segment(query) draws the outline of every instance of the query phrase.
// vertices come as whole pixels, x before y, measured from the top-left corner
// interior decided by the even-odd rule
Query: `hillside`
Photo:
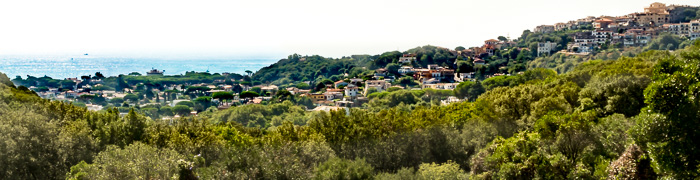
[[[172,76],[157,74],[143,76],[138,73],[108,77],[99,73],[78,78],[54,79],[47,77],[9,78],[0,72],[0,179],[377,179],[382,180],[419,179],[700,179],[700,39],[692,40],[693,32],[682,33],[672,27],[694,24],[700,8],[654,3],[643,12],[615,17],[608,16],[590,17],[564,23],[537,26],[533,31],[527,30],[517,39],[502,37],[486,40],[481,47],[457,47],[453,49],[427,45],[402,52],[391,51],[376,55],[356,55],[338,58],[294,54],[252,74],[193,72]],[[648,22],[647,16],[669,17],[661,22]],[[105,105],[100,109],[89,109],[97,105]]]
[[[284,87],[292,87],[301,82],[319,82],[325,79],[336,81],[351,78],[358,78],[371,79],[375,69],[384,68],[390,70],[405,66],[420,68],[424,68],[428,65],[433,64],[452,69],[460,73],[475,73],[476,79],[483,80],[496,74],[515,74],[536,68],[548,68],[553,69],[559,73],[569,72],[577,64],[590,60],[612,60],[622,57],[633,57],[642,52],[650,50],[669,50],[682,49],[694,43],[690,39],[671,34],[661,34],[644,46],[624,47],[620,45],[602,45],[596,52],[585,55],[566,53],[555,53],[551,55],[545,55],[538,57],[536,52],[528,49],[537,49],[537,44],[542,41],[549,41],[564,44],[573,41],[571,35],[583,30],[565,31],[545,34],[541,33],[534,33],[526,30],[520,38],[512,41],[513,45],[495,50],[492,56],[481,56],[475,57],[469,54],[461,47],[451,49],[427,45],[428,46],[417,47],[403,52],[395,51],[386,52],[379,55],[356,55],[337,59],[321,57],[317,55],[311,56],[290,55],[288,59],[283,59],[254,73],[251,79],[266,84],[273,84]],[[409,63],[399,63],[400,56],[410,54],[417,57],[415,62]],[[486,64],[482,66],[475,65],[473,61],[476,57],[485,60]],[[405,76],[398,73],[394,73],[397,79]]]
[[[561,73],[568,72],[577,64],[590,60],[613,60],[623,56],[633,57],[642,52],[650,50],[677,50],[692,45],[694,40],[700,37],[700,7],[683,5],[668,5],[657,2],[643,8],[644,11],[618,16],[593,16],[547,25],[540,25],[530,30],[524,30],[520,36],[514,39],[502,36],[486,40],[482,46],[466,47],[459,46],[452,49],[428,45],[403,51],[391,51],[376,55],[366,55],[337,58],[325,58],[317,55],[311,56],[302,56],[295,54],[255,73],[252,78],[263,83],[286,87],[291,87],[303,81],[320,82],[326,79],[337,81],[350,78],[377,79],[371,75],[380,68],[387,70],[397,79],[408,76],[404,73],[398,73],[397,69],[405,67],[419,69],[434,65],[454,70],[455,73],[473,73],[472,80],[483,80],[493,76],[516,74],[536,68],[549,68]]]
[[[375,69],[384,68],[390,65],[396,66],[401,65],[398,61],[401,56],[405,53],[410,53],[420,57],[414,64],[416,66],[426,66],[429,64],[436,64],[450,66],[454,63],[457,58],[449,49],[427,45],[428,46],[417,47],[404,52],[393,51],[387,52],[377,55],[355,55],[339,58],[326,58],[318,55],[308,56],[303,56],[294,54],[271,65],[263,68],[253,74],[252,79],[256,81],[278,85],[285,85],[296,84],[303,81],[320,81],[324,79],[329,79],[335,81],[347,78],[370,76],[373,74]]]
[[[347,179],[465,178],[484,179],[562,179],[579,178],[590,179],[632,177],[644,179],[658,177],[686,179],[700,177],[696,127],[700,121],[698,91],[700,72],[700,41],[693,46],[672,52],[664,51],[646,51],[634,57],[624,57],[610,61],[596,60],[578,64],[568,73],[526,73],[519,79],[503,79],[509,82],[492,85],[473,102],[454,103],[448,106],[433,106],[429,104],[412,104],[404,99],[391,98],[416,95],[406,90],[393,91],[384,96],[386,103],[401,102],[381,109],[353,109],[349,111],[313,112],[304,111],[289,103],[241,106],[195,117],[178,119],[172,122],[155,121],[133,112],[121,117],[113,110],[94,112],[59,102],[43,100],[24,87],[14,87],[5,75],[0,75],[0,135],[3,139],[0,154],[0,176],[12,179],[63,179],[66,174],[68,178],[107,179],[129,179],[140,177],[159,179],[174,177],[212,179],[290,179],[294,178]],[[255,123],[272,124],[266,128],[254,125]]]

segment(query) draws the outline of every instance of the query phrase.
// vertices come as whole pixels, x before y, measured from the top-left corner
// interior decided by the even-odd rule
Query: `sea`
[[[278,61],[279,59],[252,58],[246,59],[208,59],[204,58],[200,59],[169,59],[147,58],[107,57],[84,55],[75,57],[65,56],[54,56],[32,57],[12,56],[0,57],[0,73],[6,74],[9,78],[13,79],[17,76],[27,77],[27,75],[38,77],[46,76],[57,79],[70,78],[78,78],[84,75],[94,75],[97,71],[106,76],[116,76],[120,74],[128,74],[132,72],[137,72],[146,76],[146,72],[152,69],[164,70],[164,75],[175,75],[184,74],[188,71],[219,73],[225,73],[223,72],[245,74],[246,69],[255,72],[263,67],[268,66]]]

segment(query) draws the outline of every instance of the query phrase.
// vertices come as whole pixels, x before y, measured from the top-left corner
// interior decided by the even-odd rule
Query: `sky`
[[[598,0],[576,1],[544,0],[492,0],[482,1],[466,0],[460,1],[438,0],[425,1],[403,0],[362,0],[344,1],[322,0],[260,0],[256,1],[220,0],[183,1],[175,0],[124,0],[114,1],[92,0],[25,0],[25,1],[0,1],[0,55],[16,55],[33,56],[57,54],[81,54],[85,53],[126,57],[199,58],[283,58],[292,53],[338,57],[356,54],[379,54],[383,52],[396,50],[403,51],[423,45],[432,45],[450,48],[478,46],[485,40],[501,36],[519,37],[524,29],[532,29],[538,25],[570,21],[588,16],[621,15],[643,11],[643,8],[656,1],[638,0]],[[700,6],[700,0],[668,0],[661,3]]]

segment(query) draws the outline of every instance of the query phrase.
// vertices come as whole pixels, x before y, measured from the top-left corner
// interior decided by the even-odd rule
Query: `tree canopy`
[[[212,98],[201,94],[173,107],[160,104],[129,107],[113,107],[98,111],[92,111],[75,103],[43,99],[24,85],[15,86],[6,75],[0,73],[0,177],[11,179],[266,179],[592,179],[698,179],[700,163],[697,126],[700,120],[700,42],[673,51],[653,50],[638,53],[633,57],[621,56],[614,60],[584,60],[561,72],[551,68],[532,68],[519,74],[490,77],[482,81],[461,82],[454,91],[431,89],[413,90],[397,88],[381,92],[368,88],[368,102],[361,107],[312,111],[313,101],[308,97],[294,95],[282,89],[267,103],[242,105],[220,110],[211,106]],[[434,48],[436,54],[426,55],[429,48],[410,50],[432,61],[441,61],[440,48]],[[440,103],[450,96],[468,97],[469,101]],[[136,92],[132,97],[114,100],[114,104],[138,99],[144,92]],[[153,113],[180,115],[180,118],[156,119]],[[258,97],[257,91],[241,92],[241,98]],[[288,61],[302,61],[304,56],[291,56]],[[193,94],[205,89],[194,86]],[[325,77],[314,80],[325,85]],[[131,83],[129,77],[120,77],[126,83]],[[395,54],[390,53],[383,58],[391,59]],[[368,58],[372,56],[357,56],[351,58]],[[143,83],[143,91],[151,86]]]

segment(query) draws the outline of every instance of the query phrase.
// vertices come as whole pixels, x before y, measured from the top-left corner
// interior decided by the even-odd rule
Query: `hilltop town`
[[[687,18],[688,14],[697,13],[697,7],[682,5],[674,5],[666,6],[666,4],[656,2],[645,8],[643,12],[632,13],[624,16],[605,16],[595,17],[591,16],[573,21],[557,23],[553,25],[541,25],[534,28],[534,32],[546,34],[561,31],[580,29],[587,29],[587,31],[572,34],[574,41],[567,44],[565,52],[588,54],[594,52],[594,48],[606,44],[620,44],[625,47],[636,46],[644,46],[661,33],[668,33],[686,38],[692,41],[700,37],[700,20],[696,19],[692,20]],[[558,44],[549,42],[543,42],[538,45],[537,54],[548,54],[552,52]],[[593,27],[591,29],[584,27]]]

